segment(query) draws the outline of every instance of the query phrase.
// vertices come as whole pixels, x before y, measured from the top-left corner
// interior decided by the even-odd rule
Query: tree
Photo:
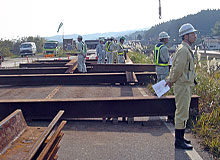
[[[213,37],[214,36],[220,36],[220,21],[217,21],[214,26],[215,27],[211,29]]]

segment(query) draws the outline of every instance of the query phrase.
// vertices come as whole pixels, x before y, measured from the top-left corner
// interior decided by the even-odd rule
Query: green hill
[[[128,39],[133,39],[134,36],[139,34],[144,38],[142,39],[148,42],[154,42],[157,40],[158,36],[161,31],[165,31],[169,34],[171,38],[170,37],[171,42],[174,41],[180,41],[180,39],[178,35],[178,31],[181,25],[185,23],[191,23],[198,31],[197,33],[200,38],[203,36],[210,36],[212,32],[211,30],[214,26],[217,21],[220,21],[220,9],[216,10],[203,10],[196,14],[186,16],[182,18],[175,20],[171,20],[167,22],[161,23],[152,27],[148,30],[146,31],[138,32],[138,31],[128,36]]]

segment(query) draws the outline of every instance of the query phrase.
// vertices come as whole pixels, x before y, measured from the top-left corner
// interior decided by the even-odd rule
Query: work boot
[[[175,148],[178,149],[192,150],[193,149],[192,145],[188,144],[185,143],[183,138],[182,137],[182,130],[180,129],[175,129]]]
[[[191,141],[184,138],[185,130],[186,129],[182,129],[181,132],[182,136],[181,134],[182,138],[186,144],[191,144]]]

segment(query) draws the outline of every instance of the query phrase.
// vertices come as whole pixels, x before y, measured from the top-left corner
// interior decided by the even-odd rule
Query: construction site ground
[[[58,155],[60,160],[135,160],[144,160],[148,159],[157,160],[196,160],[200,159],[208,160],[214,160],[199,144],[199,140],[189,133],[186,134],[186,138],[190,139],[194,147],[194,151],[186,151],[178,149],[174,149],[174,137],[170,130],[165,126],[167,125],[174,129],[173,124],[167,123],[165,117],[135,117],[135,123],[129,125],[125,122],[121,121],[120,117],[118,125],[113,125],[111,121],[102,124],[102,119],[80,119],[68,120],[68,122],[64,128],[64,136],[61,142],[61,147],[59,150]],[[28,124],[34,126],[47,126],[49,122],[47,121],[33,121]],[[200,156],[199,158],[194,154],[195,150]]]
[[[61,146],[58,153],[60,160],[93,160],[97,159],[104,160],[108,159],[111,160],[120,160],[124,159],[128,160],[133,159],[142,160],[147,159],[164,160],[173,159],[184,160],[197,159],[191,157],[183,150],[174,149],[174,137],[170,130],[167,127],[167,125],[174,129],[173,124],[166,121],[166,117],[134,117],[135,123],[130,125],[126,122],[123,121],[121,116],[117,125],[112,124],[112,121],[108,121],[104,124],[101,118],[93,119],[69,119],[64,129],[64,136],[61,142]],[[143,96],[143,91],[147,95],[152,95],[145,86],[98,85],[69,85],[65,86],[18,86],[0,86],[0,99],[42,99],[73,98],[85,98],[106,97]],[[203,159],[210,160],[212,159],[207,152],[203,151],[196,138],[190,134],[187,134],[187,138],[191,139],[195,149]],[[27,123],[31,126],[47,126],[50,121],[37,121],[35,120]]]
[[[129,124],[120,117],[117,125],[113,124],[111,120],[104,123],[101,118],[94,118],[86,119],[80,118],[69,119],[63,130],[64,134],[58,154],[60,160],[138,160],[147,160],[145,159],[154,160],[191,160],[189,159],[197,160],[201,159],[208,160],[213,160],[213,158],[203,149],[199,143],[199,138],[194,136],[190,133],[186,133],[186,138],[190,139],[194,148],[194,151],[187,151],[176,149],[174,149],[174,125],[170,122],[167,121],[167,117],[151,116],[153,117],[134,117],[134,124]],[[0,86],[0,100],[25,99],[57,99],[80,98],[116,97],[133,97],[150,96],[153,94],[144,86],[136,86],[134,85],[126,86],[118,84],[114,85],[64,85],[42,86]],[[34,120],[32,121],[28,121],[28,126],[36,126],[47,127],[50,121],[43,120]]]

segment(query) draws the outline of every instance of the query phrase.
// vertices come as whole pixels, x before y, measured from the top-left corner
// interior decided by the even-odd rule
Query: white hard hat
[[[159,40],[165,38],[170,38],[170,37],[167,32],[161,32],[159,35]]]
[[[82,39],[82,36],[80,35],[78,35],[78,39]]]
[[[191,25],[193,24],[187,23],[185,24],[184,24],[180,27],[179,31],[179,35],[180,37],[189,33],[192,33],[198,31]]]

